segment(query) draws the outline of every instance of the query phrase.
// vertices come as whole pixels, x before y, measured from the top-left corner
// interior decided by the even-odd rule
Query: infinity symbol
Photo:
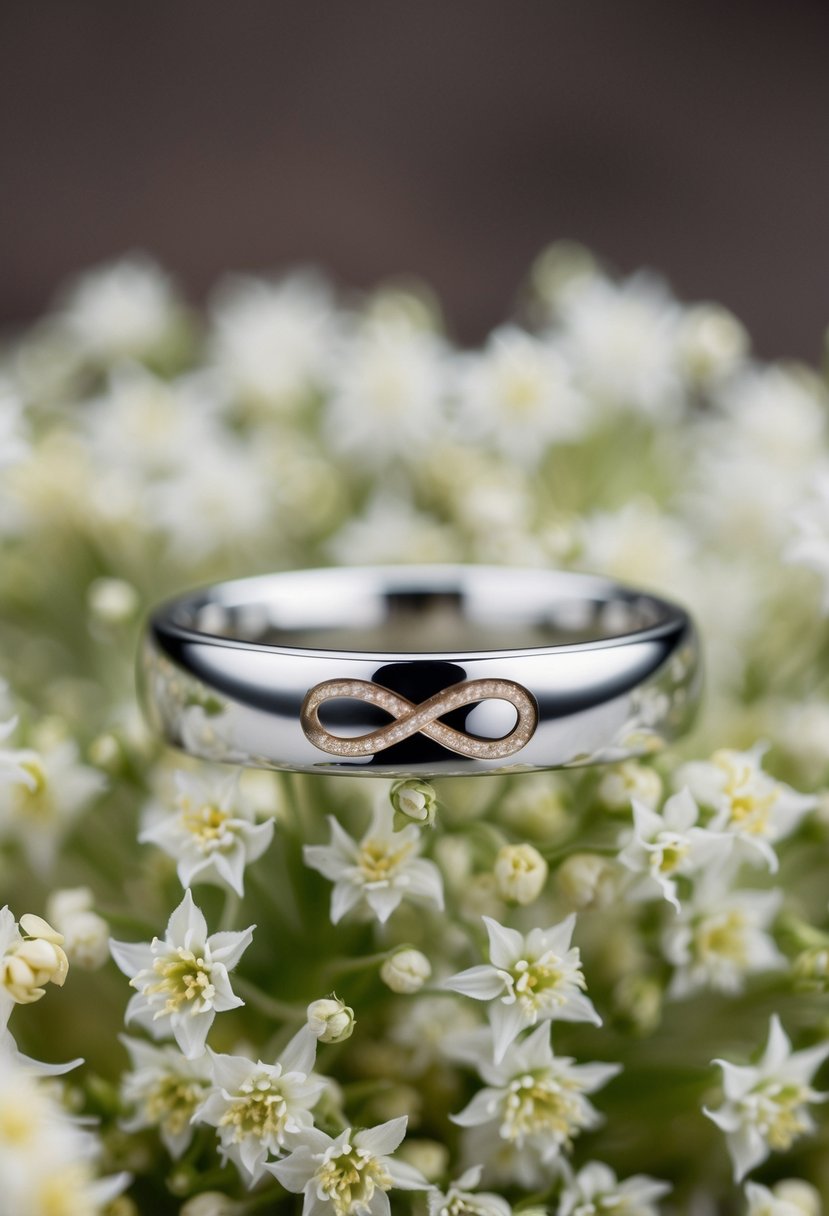
[[[320,750],[340,756],[368,756],[381,751],[417,733],[422,733],[453,752],[479,759],[499,759],[513,754],[525,746],[535,731],[538,721],[537,706],[531,694],[519,684],[503,679],[481,679],[461,682],[440,691],[417,705],[401,695],[373,682],[355,679],[326,680],[311,688],[304,699],[299,719],[306,737]],[[480,739],[455,729],[439,721],[440,717],[452,710],[488,699],[506,700],[516,708],[519,720],[506,736],[493,740]],[[324,702],[338,697],[355,699],[379,706],[397,720],[363,736],[345,738],[330,734],[319,721],[319,708]]]

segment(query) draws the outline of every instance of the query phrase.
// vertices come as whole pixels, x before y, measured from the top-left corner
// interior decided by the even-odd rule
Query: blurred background
[[[114,6],[106,0],[50,0],[31,6],[11,1],[0,9],[0,325],[36,316],[68,274],[126,251],[143,248],[164,261],[196,298],[224,271],[319,263],[348,286],[412,272],[437,289],[454,335],[471,343],[505,315],[534,254],[551,239],[581,240],[623,272],[647,265],[663,271],[683,298],[720,300],[744,319],[761,354],[818,357],[829,312],[827,229],[829,218],[829,5],[819,0],[719,4],[702,0],[582,0],[578,3],[492,0],[288,4],[262,0],[226,5],[183,0]]]

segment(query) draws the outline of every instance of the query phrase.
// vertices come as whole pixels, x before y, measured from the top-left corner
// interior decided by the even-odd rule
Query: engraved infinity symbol
[[[300,714],[301,726],[307,738],[319,749],[335,755],[356,757],[375,754],[417,733],[422,733],[453,752],[479,759],[499,759],[513,754],[525,746],[534,733],[538,723],[538,712],[534,698],[523,686],[508,680],[487,678],[460,682],[440,691],[417,705],[405,697],[373,682],[356,679],[335,679],[322,682],[312,687],[304,699]],[[508,734],[498,739],[479,739],[438,721],[442,715],[452,710],[488,699],[506,700],[514,706],[518,715],[517,723]],[[355,699],[381,707],[397,720],[370,733],[355,737],[341,737],[332,734],[323,727],[319,719],[319,708],[326,701],[342,697]]]

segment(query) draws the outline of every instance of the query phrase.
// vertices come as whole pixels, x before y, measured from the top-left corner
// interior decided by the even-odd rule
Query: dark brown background
[[[363,284],[395,272],[417,272],[439,289],[456,333],[473,340],[505,313],[533,255],[552,237],[580,238],[624,271],[647,264],[664,270],[684,297],[722,299],[744,317],[764,353],[817,356],[829,310],[829,4],[811,0],[748,3],[700,0],[260,0],[113,3],[109,0],[0,1],[0,322],[36,314],[68,272],[134,247],[159,255],[197,295],[223,270],[319,261],[346,283]]]

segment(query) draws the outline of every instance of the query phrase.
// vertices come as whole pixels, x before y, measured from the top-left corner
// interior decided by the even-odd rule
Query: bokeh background
[[[474,342],[504,316],[534,254],[552,238],[578,238],[623,272],[647,265],[663,270],[684,299],[719,299],[745,320],[761,355],[818,357],[829,312],[829,71],[829,6],[821,0],[722,2],[714,0],[593,0],[509,3],[504,0],[419,0],[415,3],[245,0],[231,5],[182,0],[113,6],[108,0],[47,0],[35,6],[7,0],[0,12],[0,323],[9,324],[41,313],[58,283],[81,268],[137,247],[157,255],[197,298],[222,271],[318,262],[348,286],[410,271],[432,283],[442,298],[453,333]]]

